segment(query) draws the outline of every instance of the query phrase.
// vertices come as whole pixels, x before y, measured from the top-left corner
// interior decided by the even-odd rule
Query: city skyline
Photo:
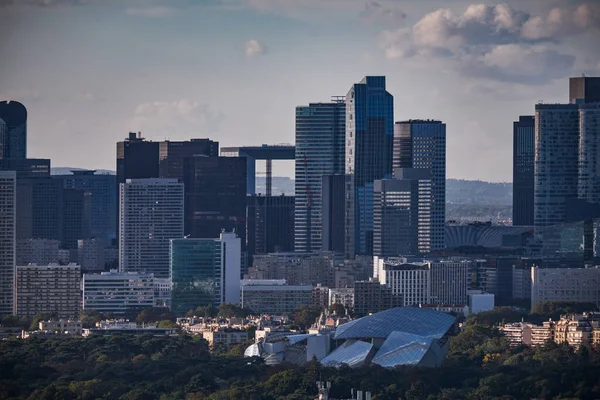
[[[238,0],[189,1],[56,1],[18,0],[1,4],[0,22],[9,33],[0,40],[1,54],[11,54],[0,69],[0,100],[11,99],[22,102],[28,109],[28,157],[52,158],[54,166],[114,170],[114,144],[131,131],[140,131],[149,140],[186,140],[196,137],[219,141],[223,147],[294,142],[294,111],[297,106],[345,92],[349,84],[366,75],[386,75],[389,92],[395,96],[395,119],[434,118],[448,123],[448,177],[494,181],[511,181],[512,122],[517,116],[533,114],[535,102],[567,102],[566,77],[599,74],[600,60],[593,38],[600,21],[598,5],[591,1],[508,1],[506,6],[487,1],[482,7],[463,0],[444,2],[329,0],[324,1]],[[276,175],[293,176],[293,163],[275,164]],[[236,26],[223,34],[222,26]],[[65,153],[63,142],[68,142],[71,150]],[[505,168],[490,168],[491,163]]]

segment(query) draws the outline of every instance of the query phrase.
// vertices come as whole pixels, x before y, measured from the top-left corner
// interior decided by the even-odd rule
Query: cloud
[[[222,113],[212,111],[208,105],[195,101],[186,99],[175,101],[158,101],[139,104],[136,108],[129,127],[133,131],[140,131],[147,132],[152,135],[161,135],[165,137],[175,137],[178,135],[183,135],[187,137],[191,134],[207,135],[219,131],[221,123],[225,119]]]
[[[260,43],[256,40],[252,39],[245,42],[245,53],[247,57],[251,58],[257,56],[263,55],[264,54],[266,50],[265,46]]]
[[[170,7],[160,6],[155,6],[153,7],[139,7],[135,8],[131,7],[126,9],[125,13],[132,16],[136,16],[152,18],[161,18],[168,17],[178,12],[178,9]]]
[[[87,4],[91,0],[0,0],[0,7],[3,6],[19,5],[30,6],[48,7],[53,6],[69,6]]]
[[[406,14],[399,9],[391,7],[385,7],[377,1],[369,0],[365,5],[364,10],[358,15],[364,20],[370,23],[387,23],[398,24],[406,19]]]
[[[388,59],[411,59],[422,62],[437,63],[471,77],[491,79],[502,81],[541,84],[570,74],[576,62],[576,56],[563,53],[558,45],[566,38],[589,33],[600,27],[600,6],[583,4],[575,8],[555,8],[548,11],[547,15],[537,16],[515,9],[508,4],[489,5],[469,5],[463,13],[456,13],[448,9],[439,9],[426,15],[412,27],[382,31],[378,38],[378,44]]]

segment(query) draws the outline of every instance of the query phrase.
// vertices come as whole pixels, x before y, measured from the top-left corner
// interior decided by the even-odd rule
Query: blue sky
[[[448,177],[500,181],[512,180],[512,121],[525,114],[532,114],[536,102],[565,102],[568,98],[568,76],[600,75],[600,2],[596,0],[511,0],[506,3],[423,0],[136,0],[0,0],[0,98],[23,101],[29,111],[29,157],[51,158],[54,166],[115,169],[115,143],[124,138],[129,130],[141,131],[147,139],[185,140],[194,137],[211,137],[223,146],[294,142],[294,108],[298,105],[327,100],[333,95],[343,95],[365,75],[387,75],[388,89],[394,96],[396,119],[435,118],[447,122]],[[293,165],[274,165],[281,175],[293,175]]]

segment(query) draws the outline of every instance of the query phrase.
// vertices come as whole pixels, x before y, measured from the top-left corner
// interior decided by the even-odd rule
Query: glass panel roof
[[[414,335],[396,331],[391,334],[381,347],[373,359],[373,363],[386,367],[393,367],[399,365],[414,365],[418,364],[429,349],[433,340],[422,336]]]
[[[355,340],[349,340],[337,348],[320,362],[322,365],[331,366],[338,366],[342,364],[346,364],[351,367],[358,366],[365,362],[373,346],[371,343]]]
[[[290,345],[293,345],[306,339],[313,336],[317,336],[314,334],[301,334],[297,335],[292,335],[287,337],[288,340]]]

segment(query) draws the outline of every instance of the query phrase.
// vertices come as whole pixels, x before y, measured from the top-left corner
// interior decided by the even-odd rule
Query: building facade
[[[295,195],[295,252],[307,252],[321,250],[323,217],[322,197],[322,176],[344,173],[345,135],[345,124],[346,106],[342,98],[335,98],[329,103],[312,103],[307,106],[296,106]]]
[[[595,103],[579,105],[579,155],[578,178],[578,198],[588,203],[596,204],[600,204],[600,102]]]
[[[422,304],[429,304],[431,301],[431,276],[428,264],[418,263],[407,264],[401,259],[389,258],[391,259],[377,259],[378,278],[382,284],[392,289],[392,294],[401,298],[403,306],[418,306]]]
[[[542,268],[535,266],[531,268],[531,307],[533,308],[538,302],[549,301],[562,301],[585,302],[600,304],[600,268]]]
[[[394,168],[403,168],[430,169],[432,185],[431,228],[431,250],[445,249],[445,237],[446,177],[446,124],[435,120],[408,120],[394,123],[394,141],[393,162]]]
[[[321,193],[322,215],[322,244],[321,249],[324,251],[331,251],[340,254],[345,254],[346,210],[347,201],[346,198],[347,187],[350,183],[350,175],[336,174],[338,175],[327,175],[322,177],[322,189]]]
[[[120,190],[119,259],[119,267],[121,272],[140,272],[153,273],[156,278],[169,278],[169,240],[183,237],[184,192],[183,184],[174,179],[132,179],[121,185]]]
[[[14,281],[16,262],[16,216],[17,200],[16,195],[17,179],[16,172],[12,171],[0,171],[0,315],[9,315],[14,313]]]
[[[471,261],[462,261],[458,262],[452,261],[441,261],[439,262],[433,262],[429,263],[431,283],[431,303],[443,305],[464,305],[468,304],[468,296],[467,292],[468,288],[469,273],[471,268]]]
[[[247,309],[259,314],[281,315],[285,313],[292,313],[301,307],[309,307],[312,302],[313,287],[310,285],[287,285],[286,280],[243,280],[241,283],[241,307]]]
[[[159,156],[158,160],[159,166],[159,178],[183,179],[184,173],[184,159],[195,156],[200,156],[215,157],[219,155],[219,143],[208,139],[192,139],[189,141],[169,141],[159,142]]]
[[[570,78],[569,103],[573,104],[588,103],[595,103],[600,102],[600,77],[576,77]]]
[[[97,311],[101,313],[123,314],[128,311],[154,307],[154,289],[153,285],[154,275],[146,273],[130,272],[121,273],[116,270],[110,270],[110,271],[93,274],[87,273],[83,275],[83,309]]]
[[[106,256],[105,252],[106,244],[105,240],[93,238],[94,239],[86,239],[78,240],[77,257],[78,262],[82,269],[82,273],[87,273],[100,272],[104,270],[106,262]]]
[[[294,240],[295,198],[292,196],[271,196],[251,195],[247,197],[246,228],[247,250],[248,255],[263,254],[294,251]]]
[[[80,266],[73,264],[62,266],[56,264],[41,266],[32,264],[27,266],[16,266],[16,284],[15,305],[16,315],[22,318],[33,318],[36,313],[49,314],[57,318],[77,318],[81,307],[81,271]]]
[[[394,295],[392,290],[389,286],[381,284],[376,280],[370,280],[368,281],[356,281],[354,287],[354,313],[359,316],[363,316],[392,308],[399,307],[403,305],[401,296]]]
[[[17,241],[17,250],[16,255],[17,261],[17,265],[26,265],[30,264],[45,265],[51,264],[59,262],[59,253],[60,243],[58,240],[44,239],[22,239]]]
[[[26,159],[27,149],[27,110],[24,105],[16,101],[0,101],[0,159]]]
[[[535,144],[535,116],[520,116],[519,121],[513,122],[513,226],[533,226],[534,222],[534,190]]]

